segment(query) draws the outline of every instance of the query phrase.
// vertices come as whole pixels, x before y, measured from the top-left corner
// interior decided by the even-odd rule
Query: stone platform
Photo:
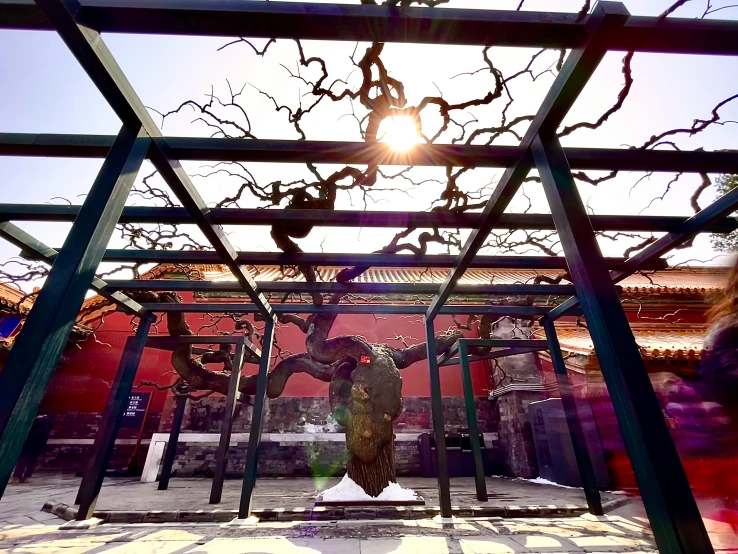
[[[259,521],[328,521],[351,520],[410,520],[431,519],[440,516],[440,507],[410,506],[353,506],[349,507],[331,506],[316,506],[311,508],[290,508],[254,509],[251,514]],[[96,510],[93,515],[103,523],[200,523],[205,522],[226,523],[238,519],[238,510],[212,509],[193,510]],[[474,506],[452,506],[452,517],[504,518],[574,517],[587,513],[587,507],[583,505],[569,505],[563,506],[545,505],[543,506],[506,506],[496,507]],[[43,511],[68,521],[76,519],[77,508],[63,503],[48,502],[42,507]],[[627,503],[627,497],[603,502],[604,512],[609,512]]]
[[[105,482],[94,515],[108,522],[223,522],[235,519],[242,485],[241,480],[226,480],[223,492],[223,501],[218,505],[207,504],[212,480],[201,478],[172,478],[168,491],[158,491],[156,483],[144,483],[128,478],[107,478]],[[399,478],[400,485],[417,491],[426,501],[426,506],[344,507],[315,507],[315,494],[338,483],[338,478],[294,479],[258,479],[254,497],[254,514],[263,521],[290,520],[393,519],[416,519],[431,518],[439,514],[437,485],[435,479],[417,478]],[[588,512],[583,492],[579,489],[537,484],[515,479],[488,477],[487,482],[489,500],[481,503],[475,499],[474,478],[451,478],[451,495],[454,516],[462,517],[527,517],[576,516]],[[63,492],[49,494],[39,505],[46,503],[47,510],[65,519],[73,519],[77,511],[73,505],[76,489],[71,486]],[[613,509],[628,501],[626,496],[603,493],[602,498],[606,510]]]

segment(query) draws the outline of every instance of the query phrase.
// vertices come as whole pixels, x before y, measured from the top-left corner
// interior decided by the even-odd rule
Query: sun
[[[384,119],[380,124],[378,132],[379,141],[387,143],[396,151],[405,151],[422,141],[412,117],[406,116],[392,116]]]

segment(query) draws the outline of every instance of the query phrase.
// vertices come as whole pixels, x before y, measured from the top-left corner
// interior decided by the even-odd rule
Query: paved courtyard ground
[[[531,518],[527,519],[461,518],[450,523],[426,519],[408,521],[382,520],[323,522],[263,522],[251,527],[230,527],[215,523],[145,524],[105,524],[91,530],[58,530],[63,521],[39,510],[50,499],[72,503],[80,479],[43,476],[23,485],[11,485],[0,503],[0,554],[213,554],[266,553],[305,554],[481,554],[547,552],[654,552],[655,548],[641,503],[636,499],[604,517]],[[159,493],[154,484],[142,484],[126,479],[107,479],[101,497],[101,506],[143,510],[142,503],[154,500],[161,503],[178,502],[179,509],[194,509],[207,504],[210,480],[173,479],[171,491]],[[527,503],[542,502],[544,497],[559,502],[570,500],[582,503],[581,490],[550,487],[512,480],[491,480],[489,487],[498,497],[492,500],[508,503],[514,498],[528,497]],[[309,480],[260,480],[258,501],[262,507],[309,502],[317,485],[308,485]],[[738,551],[738,541],[729,525],[706,519],[715,548],[720,552]],[[224,505],[235,506],[239,481],[228,481]],[[434,483],[406,480],[405,486],[413,484],[432,500]],[[452,493],[455,504],[467,485],[462,480],[454,480]]]
[[[201,478],[172,478],[167,491],[157,491],[158,483],[141,483],[137,478],[106,478],[97,506],[98,510],[164,510],[237,509],[242,485],[241,480],[226,480],[220,505],[208,504],[212,480]],[[451,478],[452,505],[510,506],[587,505],[581,489],[536,484],[523,480],[489,477],[487,481],[489,501],[483,504],[475,499],[474,478]],[[312,508],[316,493],[340,482],[338,478],[301,479],[258,479],[254,497],[254,508]],[[0,505],[0,520],[5,512],[4,504],[13,508],[25,506],[33,510],[39,510],[45,502],[60,502],[73,505],[80,478],[51,475],[39,475],[27,483],[10,485]],[[399,483],[418,492],[429,506],[439,505],[436,479],[418,478],[400,478]],[[603,502],[620,497],[615,494],[602,493]]]
[[[126,478],[107,478],[96,507],[102,510],[170,510],[185,509],[190,510],[220,508],[237,510],[241,492],[242,480],[226,480],[221,503],[216,506],[208,504],[212,480],[203,478],[172,478],[167,492],[157,490],[158,483],[141,483],[138,479]],[[536,484],[523,480],[489,477],[487,481],[489,500],[483,504],[476,500],[473,478],[451,478],[452,504],[464,506],[478,505],[491,506],[520,505],[587,505],[581,489]],[[317,493],[338,483],[340,478],[298,478],[294,479],[258,479],[254,497],[254,507],[259,509],[272,508],[292,508],[311,507]],[[45,501],[57,501],[72,505],[80,479],[42,476],[34,483],[10,486],[8,496],[32,494],[36,497],[39,509]],[[425,499],[427,505],[434,506],[438,504],[437,480],[425,478],[401,478],[397,481],[404,487],[413,489]],[[603,501],[615,499],[617,495],[602,493]]]
[[[602,522],[570,517],[566,521],[554,520],[529,523],[524,520],[494,521],[463,521],[446,525],[427,520],[409,522],[393,521],[359,521],[331,523],[275,523],[248,528],[229,528],[212,524],[191,524],[184,526],[159,526],[143,524],[122,526],[104,525],[89,531],[60,531],[50,524],[0,530],[0,551],[15,554],[174,554],[227,554],[252,553],[307,554],[473,554],[549,552],[654,552],[654,547],[644,527],[616,517]]]

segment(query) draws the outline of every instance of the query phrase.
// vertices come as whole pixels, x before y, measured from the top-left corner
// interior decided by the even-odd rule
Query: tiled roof
[[[657,294],[661,293],[676,294],[700,294],[716,292],[726,287],[730,267],[682,267],[653,272],[648,272],[644,275],[639,274],[633,275],[621,282],[624,292],[631,293],[642,293]]]
[[[620,283],[625,293],[643,295],[682,294],[686,295],[714,293],[724,286],[730,267],[701,267],[696,268],[678,268],[648,273],[648,275],[633,275]],[[449,269],[400,268],[371,268],[353,281],[363,283],[443,283]],[[505,284],[530,283],[539,275],[555,278],[563,272],[558,270],[486,269],[471,269],[466,272],[458,283],[464,285]],[[226,266],[214,264],[186,266],[169,264],[159,264],[143,275],[143,279],[159,279],[168,274],[179,273],[186,267],[192,280],[227,281],[234,279]],[[78,322],[89,325],[106,312],[115,309],[108,301],[98,295],[86,300]],[[257,281],[274,281],[299,282],[305,280],[300,273],[286,278],[280,266],[248,266],[252,276]],[[320,268],[320,275],[323,281],[332,281],[341,268]]]
[[[35,297],[25,298],[26,293],[10,285],[0,282],[0,308],[6,308],[14,312],[18,312],[18,305],[21,301],[20,310],[20,315],[25,315],[32,308]],[[81,318],[78,318],[78,323],[73,328],[73,332],[79,335],[85,336],[90,334],[91,330],[84,325]],[[9,339],[0,339],[2,342],[1,347],[6,348],[12,344],[13,338]],[[101,298],[96,296],[89,299]]]
[[[715,291],[724,287],[730,267],[684,267],[652,272],[645,275],[632,275],[620,283],[626,293],[670,293],[693,294]],[[371,268],[353,281],[355,282],[384,283],[443,283],[448,273],[448,269],[400,268]],[[554,278],[563,272],[559,270],[487,269],[469,269],[460,280],[458,284],[469,285],[530,283],[539,275]],[[253,278],[258,281],[304,281],[303,275],[285,277],[279,266],[248,266]],[[225,281],[234,279],[225,266],[217,265],[187,266],[193,271],[192,278],[215,281]],[[178,271],[174,265],[161,264],[143,276],[152,279],[158,278],[163,274]],[[342,268],[320,268],[320,275],[323,281],[331,282]]]
[[[678,294],[689,295],[714,293],[724,287],[730,267],[705,267],[691,268],[687,267],[651,272],[646,275],[632,275],[620,283],[626,294],[671,295]],[[448,273],[448,269],[396,268],[371,268],[353,281],[365,283],[442,283]],[[539,275],[554,278],[562,273],[558,270],[486,269],[471,269],[466,272],[458,283],[464,285],[505,284],[530,283]],[[116,308],[98,294],[85,300],[75,330],[82,333],[89,332],[85,327],[98,319],[107,312]],[[192,265],[186,266],[191,278],[197,280],[224,281],[233,280],[232,275],[224,265]],[[300,274],[286,278],[279,266],[248,266],[253,278],[258,281],[304,281]],[[141,277],[145,279],[157,279],[168,274],[182,272],[182,265],[159,264]],[[10,286],[0,283],[0,304],[13,305],[21,298],[22,293]],[[320,275],[323,281],[332,281],[341,268],[320,268]]]
[[[706,329],[703,327],[685,324],[633,324],[632,329],[637,343],[641,350],[641,354],[646,358],[699,359]],[[571,325],[557,325],[557,333],[562,350],[590,356],[595,354],[593,345],[588,329]]]
[[[15,311],[19,302],[24,298],[25,294],[24,292],[5,283],[0,282],[0,307],[8,307]],[[25,299],[21,307],[23,313],[27,312],[33,304],[32,300]]]

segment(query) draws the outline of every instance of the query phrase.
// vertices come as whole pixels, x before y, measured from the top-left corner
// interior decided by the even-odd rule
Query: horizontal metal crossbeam
[[[407,212],[345,210],[301,210],[225,208],[214,208],[210,210],[211,220],[220,225],[257,226],[269,226],[289,222],[298,222],[321,227],[444,228],[472,229],[481,225],[482,213],[463,213],[447,211]],[[595,231],[665,232],[678,231],[689,218],[680,216],[591,215],[590,220]],[[0,204],[0,220],[21,221],[72,222],[81,208],[77,205],[21,204]],[[184,208],[174,207],[159,207],[129,206],[124,209],[119,223],[164,224],[192,224],[192,219]],[[494,225],[494,229],[555,230],[553,220],[549,214],[526,214],[504,213]],[[735,217],[713,220],[703,231],[717,233],[730,233],[738,228],[738,221]]]
[[[468,357],[468,362],[482,361],[496,359],[545,350],[548,348],[530,346],[528,347],[524,347],[508,348],[491,352],[485,355],[471,356]],[[437,364],[440,366],[454,365],[459,364],[461,360],[458,358],[451,358]]]
[[[256,281],[263,293],[275,293],[376,294],[431,295],[437,292],[440,285],[432,283],[371,283],[351,282],[347,283],[325,282],[312,282]],[[165,279],[141,280],[107,280],[108,290],[165,291],[185,291],[215,293],[237,293],[243,291],[235,281],[223,282]],[[454,291],[454,295],[480,295],[487,296],[528,295],[553,296],[574,294],[574,285],[522,284],[475,285],[458,285]]]
[[[391,42],[411,42],[468,45],[510,46],[544,48],[577,48],[586,40],[586,19],[577,22],[577,14],[568,14],[487,10],[407,8],[399,9],[386,6],[270,2],[234,0],[85,0],[78,14],[79,20],[91,28],[104,32],[269,38]],[[608,34],[607,42],[609,49],[694,54],[738,54],[738,43],[735,39],[738,22],[644,17],[632,17],[627,25]],[[0,0],[0,28],[39,30],[54,30],[53,26],[31,0]]]
[[[498,339],[468,338],[462,337],[447,351],[437,357],[437,365],[442,366],[455,365],[460,363],[460,358],[455,357],[459,352],[461,343],[469,347],[480,347],[501,348],[502,350],[491,352],[489,354],[477,356],[469,356],[468,362],[487,360],[519,354],[544,350],[548,348],[547,341],[543,340],[529,339]]]
[[[328,313],[351,314],[398,314],[403,315],[424,314],[427,309],[427,305],[419,304],[328,304],[320,305],[292,303],[288,304],[272,304],[271,308],[276,313]],[[468,305],[446,305],[441,310],[440,314],[477,315],[495,315],[499,317],[531,318],[547,314],[550,308],[543,306],[510,306]],[[258,308],[254,304],[238,303],[153,303],[144,305],[145,308],[154,312],[196,313],[236,313],[241,314],[258,312]]]
[[[249,140],[222,138],[166,137],[170,155],[179,160],[290,163],[362,164],[429,166],[482,167],[511,167],[525,152],[516,146],[443,144],[419,144],[405,152],[397,152],[385,143],[374,143],[334,141]],[[565,152],[572,168],[580,170],[597,170],[738,173],[738,159],[735,151],[689,151],[589,148],[566,148]],[[0,133],[0,156],[103,158],[112,144],[115,136],[17,133]]]
[[[234,260],[239,264],[283,266],[307,265],[333,267],[363,266],[372,267],[426,267],[439,268],[452,267],[456,259],[455,255],[423,255],[300,253],[262,252],[235,252]],[[215,251],[108,249],[103,258],[103,262],[170,263],[195,264],[217,264],[224,263]],[[538,269],[567,269],[566,259],[562,257],[540,256],[475,256],[466,267],[496,269],[515,268]],[[668,266],[664,260],[656,259],[648,261],[648,269],[664,269]],[[609,268],[619,267],[626,258],[605,258]],[[22,251],[21,255],[27,259],[39,259],[39,255]]]
[[[155,347],[165,345],[170,345],[221,344],[238,344],[246,340],[243,336],[237,335],[186,335],[168,336],[161,335],[157,336],[151,336],[147,338],[146,347]]]
[[[488,339],[480,338],[460,338],[459,341],[465,343],[469,347],[515,348],[520,347],[534,347],[544,349],[548,348],[547,342],[544,340],[530,339],[502,339],[492,338]]]
[[[151,336],[147,338],[145,347],[159,349],[170,350],[176,346],[185,345],[239,344],[243,344],[252,355],[258,358],[261,356],[261,350],[248,339],[241,335],[212,335],[208,336],[198,335],[186,335],[182,336]]]

